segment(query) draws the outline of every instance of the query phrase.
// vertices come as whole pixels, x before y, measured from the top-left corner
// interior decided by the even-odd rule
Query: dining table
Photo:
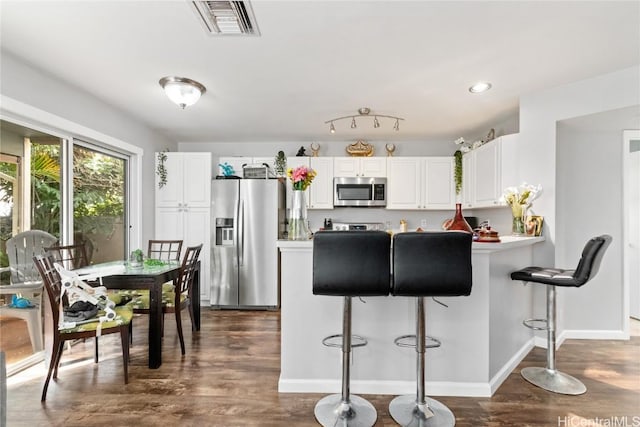
[[[128,261],[113,261],[90,265],[73,271],[79,275],[91,275],[100,276],[101,285],[109,289],[134,290],[148,289],[149,295],[148,362],[149,369],[158,369],[162,363],[163,312],[162,303],[162,288],[164,283],[173,282],[177,289],[180,275],[181,264],[177,262],[168,262],[161,265],[150,265],[132,266]],[[192,330],[200,331],[200,262],[198,262],[192,287],[191,301],[193,313],[193,321]]]

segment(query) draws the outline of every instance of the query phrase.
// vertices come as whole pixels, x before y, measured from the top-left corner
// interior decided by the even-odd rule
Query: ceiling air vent
[[[201,18],[208,31],[213,35],[260,35],[259,31],[257,27],[251,6],[248,1],[192,1],[193,5],[197,13]]]

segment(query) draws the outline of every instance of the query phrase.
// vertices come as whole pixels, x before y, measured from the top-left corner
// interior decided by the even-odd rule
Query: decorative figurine
[[[394,152],[396,148],[394,144],[389,144],[389,143],[385,145],[385,148],[387,152],[387,156],[393,156],[393,152]]]
[[[226,162],[222,164],[217,165],[221,168],[223,176],[233,176],[235,172],[233,166],[232,166]]]
[[[312,157],[318,157],[318,154],[320,149],[320,145],[321,144],[312,142],[310,148],[311,146],[312,153]]]
[[[305,148],[302,145],[296,154],[296,157],[302,157],[306,156]]]

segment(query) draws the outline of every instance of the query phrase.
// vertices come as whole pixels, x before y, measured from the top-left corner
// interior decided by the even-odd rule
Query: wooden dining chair
[[[185,355],[185,348],[182,324],[181,312],[184,308],[188,308],[192,326],[192,331],[195,330],[194,318],[192,304],[192,291],[199,255],[203,245],[201,244],[197,246],[187,247],[182,261],[180,275],[176,281],[175,288],[171,290],[163,290],[163,300],[162,304],[163,314],[168,313],[175,313],[176,320],[182,355]],[[148,292],[135,297],[129,304],[133,309],[134,313],[149,314],[149,297]]]
[[[116,315],[113,320],[105,321],[101,323],[97,321],[79,324],[63,329],[59,329],[60,316],[64,316],[63,308],[68,307],[69,302],[66,296],[61,296],[62,284],[61,278],[55,267],[53,256],[35,256],[33,260],[42,279],[49,299],[49,307],[51,311],[53,344],[51,351],[51,358],[40,401],[45,401],[48,387],[51,377],[57,379],[58,370],[65,341],[95,337],[95,351],[94,362],[98,363],[98,336],[116,333],[120,334],[122,346],[123,363],[125,384],[128,384],[129,340],[129,329],[133,315],[131,308],[127,306],[118,306],[114,308]]]
[[[165,261],[180,261],[181,249],[183,244],[183,240],[149,240],[148,245],[147,258]]]
[[[54,261],[62,265],[66,270],[73,270],[90,265],[89,264],[85,243],[83,243],[71,245],[57,245],[45,248],[45,252],[53,257]]]

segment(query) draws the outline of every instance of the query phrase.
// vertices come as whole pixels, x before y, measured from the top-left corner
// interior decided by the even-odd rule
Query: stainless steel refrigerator
[[[275,179],[232,179],[218,180],[214,179],[212,185],[212,265],[211,305],[220,308],[246,308],[251,309],[262,308],[271,309],[279,307],[278,268],[278,259],[276,243],[284,226],[285,210],[285,196],[283,183]]]

